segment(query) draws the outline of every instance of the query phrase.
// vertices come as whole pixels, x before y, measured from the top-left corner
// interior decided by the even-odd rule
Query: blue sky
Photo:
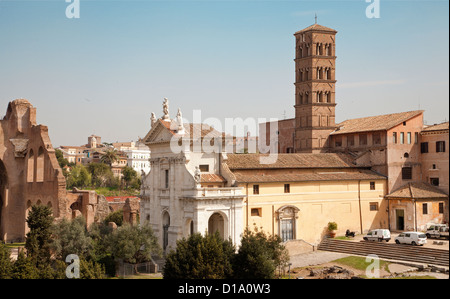
[[[192,109],[201,109],[202,118],[290,118],[294,116],[294,33],[314,23],[314,13],[318,14],[318,23],[337,30],[336,47],[337,60],[336,67],[336,121],[360,117],[421,109],[425,110],[425,121],[429,124],[438,123],[449,119],[449,0],[418,1],[380,0],[380,18],[367,18],[365,12],[368,5],[364,0],[328,1],[239,1],[167,1],[80,0],[80,19],[67,19],[65,12],[68,5],[64,0],[28,1],[0,0],[0,114],[5,115],[8,102],[17,98],[27,98],[37,109],[37,121],[48,126],[53,146],[85,144],[90,134],[102,135],[102,141],[110,142],[135,140],[149,132],[151,111],[161,117],[163,97],[169,98],[172,118],[180,106],[186,119],[192,119]]]

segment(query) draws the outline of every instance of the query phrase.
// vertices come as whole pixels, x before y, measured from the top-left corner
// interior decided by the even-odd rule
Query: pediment
[[[162,123],[164,121],[158,120],[155,124],[143,139],[145,144],[162,143],[166,142],[170,142],[171,138],[173,137],[173,133]]]

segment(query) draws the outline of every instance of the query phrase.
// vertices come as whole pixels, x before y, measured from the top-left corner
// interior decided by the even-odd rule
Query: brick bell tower
[[[294,34],[296,40],[295,77],[295,152],[314,153],[327,152],[329,147],[329,135],[335,128],[335,63],[336,59],[335,52],[335,36],[337,31],[320,25],[316,23]]]

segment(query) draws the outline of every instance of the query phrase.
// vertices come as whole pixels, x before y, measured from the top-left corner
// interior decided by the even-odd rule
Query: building
[[[306,28],[295,33],[295,107],[295,137],[294,152],[312,153],[326,152],[329,146],[328,137],[331,132],[335,129],[335,85],[336,81],[335,76],[335,64],[336,60],[335,49],[335,39],[337,31],[318,24],[314,24]]]
[[[449,141],[449,122],[443,123],[425,127],[420,133],[419,139],[420,141],[420,158],[422,170],[422,177],[424,182],[427,182],[443,191],[447,194],[449,194],[449,151],[448,147]]]
[[[164,250],[175,249],[177,240],[186,237],[195,232],[206,233],[213,233],[218,231],[224,239],[230,238],[236,245],[240,240],[240,235],[243,231],[242,222],[243,204],[244,196],[241,188],[224,185],[225,179],[220,176],[224,152],[221,151],[222,134],[205,124],[183,124],[180,110],[176,119],[170,119],[168,112],[168,99],[163,104],[164,116],[153,120],[151,128],[142,141],[151,149],[150,172],[143,177],[141,190],[140,213],[140,219],[141,223],[148,221],[151,225],[161,245]]]
[[[376,228],[388,228],[387,202],[383,199],[386,191],[386,177],[364,167],[355,166],[349,156],[345,154],[321,153],[317,154],[301,153],[294,154],[279,154],[275,164],[260,164],[260,155],[248,154],[228,154],[224,169],[224,177],[228,178],[228,183],[243,188],[243,192],[247,197],[244,203],[243,226],[249,228],[258,227],[269,233],[279,235],[283,241],[302,240],[317,245],[328,233],[327,228],[328,222],[336,222],[338,226],[338,234],[344,235],[347,229],[361,233]]]
[[[353,119],[347,120],[338,124],[336,130],[330,133],[330,151],[335,152],[346,152],[351,153],[354,157],[356,164],[369,166],[374,170],[388,177],[388,193],[392,190],[396,189],[407,183],[414,181],[422,181],[422,177],[420,159],[419,135],[423,127],[423,110],[413,111]]]
[[[33,205],[45,205],[50,207],[56,219],[75,217],[79,215],[84,215],[88,225],[105,217],[108,212],[107,203],[104,197],[98,195],[93,191],[72,190],[74,191],[66,191],[66,182],[58,162],[48,134],[48,127],[36,124],[36,109],[26,99],[18,99],[9,103],[6,114],[1,121],[0,132],[0,180],[0,240],[6,242],[23,241],[28,230],[26,219],[30,210]]]
[[[139,141],[134,144],[134,146],[127,149],[123,149],[124,154],[127,156],[127,166],[131,167],[139,174],[148,174],[150,170],[150,149],[141,141]]]

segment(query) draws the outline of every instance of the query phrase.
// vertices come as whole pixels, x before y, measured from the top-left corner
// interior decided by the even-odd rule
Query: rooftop
[[[316,23],[306,28],[296,32],[293,34],[295,35],[299,33],[301,33],[309,31],[324,31],[328,32],[337,33],[337,31],[333,29],[320,25]]]
[[[390,194],[386,195],[386,198],[394,199],[396,198],[419,199],[430,199],[434,198],[445,199],[449,196],[444,192],[436,187],[424,182],[410,182],[391,192]]]
[[[412,111],[390,114],[367,117],[347,120],[337,124],[337,129],[330,135],[336,135],[341,134],[361,132],[378,131],[384,131],[392,128],[406,121],[423,113],[425,110],[418,110]]]

